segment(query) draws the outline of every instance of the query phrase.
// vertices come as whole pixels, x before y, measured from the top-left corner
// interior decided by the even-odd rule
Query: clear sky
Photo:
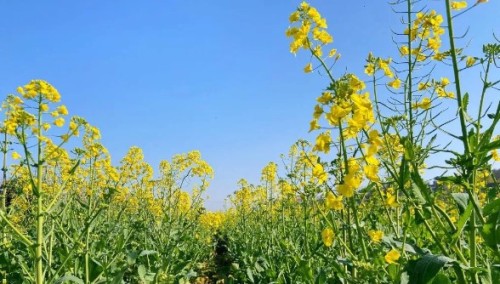
[[[261,169],[270,161],[277,161],[298,138],[313,138],[307,133],[316,97],[327,84],[327,79],[317,74],[305,74],[301,71],[310,58],[304,53],[295,57],[289,53],[289,42],[283,33],[289,24],[288,16],[301,1],[228,1],[190,1],[186,0],[116,1],[91,0],[81,1],[24,1],[2,1],[0,12],[0,94],[4,96],[32,79],[46,79],[59,90],[71,114],[82,116],[101,130],[104,145],[109,149],[116,165],[130,146],[142,147],[147,161],[156,169],[161,159],[169,159],[172,155],[198,149],[215,170],[215,178],[209,191],[210,199],[206,204],[209,209],[220,208],[225,197],[236,189],[237,180],[243,177],[254,183],[258,182]],[[334,45],[343,56],[335,71],[338,75],[345,71],[361,73],[367,53],[371,51],[380,56],[396,56],[391,30],[400,31],[399,18],[385,1],[369,0],[313,0],[312,4],[327,18],[330,32],[334,37]],[[492,33],[500,34],[499,0],[491,0],[459,18],[457,22],[462,32],[469,26],[470,51],[479,54],[481,43],[492,40]],[[428,1],[433,6],[443,1]]]

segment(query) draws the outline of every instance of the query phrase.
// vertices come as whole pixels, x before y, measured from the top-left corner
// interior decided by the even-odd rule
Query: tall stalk
[[[41,108],[42,100],[42,96],[40,93],[38,103],[37,125],[39,133],[37,144],[37,165],[36,163],[37,171],[36,194],[37,204],[36,209],[37,215],[37,219],[36,232],[37,240],[35,246],[35,275],[37,284],[44,284],[43,257],[43,247],[44,235],[43,231],[44,219],[43,196],[42,181],[43,168],[42,149],[42,112]]]

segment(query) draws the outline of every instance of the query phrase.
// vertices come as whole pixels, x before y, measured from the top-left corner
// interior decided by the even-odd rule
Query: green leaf
[[[496,141],[491,142],[482,148],[481,150],[486,152],[489,151],[493,150],[498,149],[500,148],[500,140],[496,140]]]
[[[252,270],[249,268],[247,268],[246,271],[247,276],[249,279],[251,283],[255,283],[255,279],[254,281]]]
[[[500,241],[500,211],[496,211],[495,213],[489,215],[487,219],[485,224],[483,226],[481,232],[482,236],[485,241],[486,244],[494,250],[498,250],[499,249]]]
[[[138,270],[138,274],[139,278],[143,281],[145,281],[145,277],[147,270],[146,272],[146,267],[143,265],[139,265]]]
[[[152,250],[143,250],[139,255],[139,257],[150,255],[156,254],[159,252]]]
[[[499,212],[500,210],[500,198],[498,198],[484,206],[483,210],[483,214],[486,216],[496,212]]]
[[[417,260],[410,261],[407,266],[407,270],[410,280],[409,284],[426,284],[433,280],[441,269],[443,267],[449,263],[456,261],[445,256],[439,255],[427,254]]]
[[[473,211],[473,203],[469,203],[466,208],[464,212],[461,212],[461,215],[457,223],[457,230],[452,237],[452,243],[455,243],[458,239],[460,236],[462,231],[465,226],[466,223],[469,219]]]
[[[415,245],[410,244],[406,242],[404,244],[404,248],[403,246],[403,242],[398,241],[396,240],[391,236],[385,236],[382,238],[382,242],[392,247],[397,247],[399,248],[403,247],[403,250],[406,252],[417,255],[424,255],[429,252],[428,251],[427,249],[423,249]]]
[[[58,284],[69,283],[67,282],[73,283],[84,284],[84,281],[81,279],[73,275],[66,275],[58,279],[53,283]]]
[[[413,191],[415,195],[419,201],[424,203],[426,202],[431,203],[430,200],[431,199],[430,194],[430,189],[427,184],[426,185],[419,173],[414,171],[415,172],[411,172],[411,178],[414,182],[417,187],[413,186]]]
[[[466,209],[468,204],[469,196],[467,193],[452,193],[452,196],[456,203],[459,209],[461,215]]]
[[[451,280],[444,274],[442,273],[438,273],[432,282],[432,284],[452,284]]]

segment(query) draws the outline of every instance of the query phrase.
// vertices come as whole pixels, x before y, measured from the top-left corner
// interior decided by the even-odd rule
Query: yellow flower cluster
[[[443,17],[434,10],[427,13],[420,12],[416,14],[416,18],[413,22],[411,28],[407,28],[404,32],[404,34],[408,35],[411,41],[417,41],[415,40],[423,41],[423,45],[434,54],[433,58],[436,60],[443,60],[447,53],[440,53],[439,50],[441,46],[441,37],[444,33],[444,29],[440,26],[443,22]],[[425,54],[425,50],[420,47],[421,43],[416,45],[419,46],[411,50],[405,45],[400,47],[400,52],[402,56],[412,55],[416,57],[417,61],[424,61],[428,56]]]
[[[326,31],[327,26],[326,19],[322,18],[318,11],[305,2],[302,2],[295,12],[291,14],[289,19],[291,23],[295,23],[300,22],[299,26],[291,27],[286,30],[286,36],[294,38],[290,46],[290,51],[295,54],[300,48],[315,50],[316,56],[321,56],[321,46],[332,42],[333,40],[332,36]],[[313,43],[310,38],[318,44],[315,47]]]
[[[392,58],[390,58],[384,59],[379,57],[375,58],[371,52],[368,56],[367,60],[367,64],[364,71],[368,76],[374,76],[377,71],[379,70],[383,71],[385,77],[392,78],[394,77],[394,73],[392,71],[390,67],[391,61],[392,63]],[[395,79],[392,84],[395,88],[399,88],[398,83]],[[399,84],[401,83],[399,80]]]
[[[323,242],[326,247],[330,247],[333,245],[334,237],[334,233],[332,229],[330,228],[325,228],[322,232],[321,234]]]
[[[368,234],[372,242],[377,244],[380,243],[384,235],[384,233],[382,231],[378,230],[370,230],[369,229]]]
[[[266,182],[273,186],[276,181],[277,173],[277,164],[273,162],[270,162],[269,164],[265,166],[262,170],[261,176],[261,180]]]
[[[325,197],[325,204],[328,209],[336,210],[339,211],[343,209],[344,208],[343,201],[342,203],[343,197],[341,196],[336,196],[330,191],[328,191]]]
[[[401,255],[398,250],[392,249],[386,254],[384,258],[387,263],[391,264],[395,264],[399,259]]]
[[[22,95],[25,99],[34,99],[41,95],[41,98],[50,102],[59,102],[61,97],[58,91],[51,85],[47,82],[42,80],[33,80],[29,82],[29,83],[22,87],[17,87],[17,92]]]
[[[214,231],[221,227],[225,219],[226,215],[224,212],[205,212],[199,216],[199,221],[201,225],[207,229]]]
[[[466,8],[467,6],[467,2],[465,1],[454,1],[452,2],[451,3],[451,8],[454,10],[461,10]]]
[[[343,196],[348,197],[352,197],[357,189],[358,189],[362,182],[362,175],[360,169],[361,169],[356,159],[351,157],[348,162],[347,174],[343,177],[343,181],[337,185],[337,191]]]

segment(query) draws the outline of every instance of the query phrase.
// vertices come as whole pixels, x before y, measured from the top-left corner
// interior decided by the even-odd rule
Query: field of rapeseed
[[[500,45],[498,38],[484,45],[482,54],[468,54],[455,33],[453,19],[486,2],[446,1],[434,2],[435,10],[417,2],[400,0],[392,4],[402,17],[402,29],[394,34],[395,58],[383,58],[371,53],[367,55],[364,74],[341,73],[334,65],[341,59],[340,50],[336,50],[325,18],[310,4],[302,2],[289,18],[290,26],[286,31],[292,54],[307,53],[310,59],[302,71],[324,74],[326,87],[317,97],[309,130],[318,134],[315,141],[298,140],[278,163],[270,162],[262,171],[261,182],[253,185],[241,178],[226,211],[211,212],[204,209],[203,198],[215,173],[197,150],[161,162],[157,172],[145,161],[141,149],[132,147],[118,165],[112,165],[110,155],[100,141],[100,131],[80,117],[70,116],[56,88],[44,80],[32,80],[7,97],[2,106],[1,141],[3,175],[0,194],[0,283],[362,283],[500,283],[500,207],[498,173],[492,167],[499,157],[500,139],[497,128],[500,117],[499,85]],[[477,86],[472,88],[461,83],[464,72],[476,71]],[[425,171],[439,169],[441,174],[431,182],[424,178]]]

